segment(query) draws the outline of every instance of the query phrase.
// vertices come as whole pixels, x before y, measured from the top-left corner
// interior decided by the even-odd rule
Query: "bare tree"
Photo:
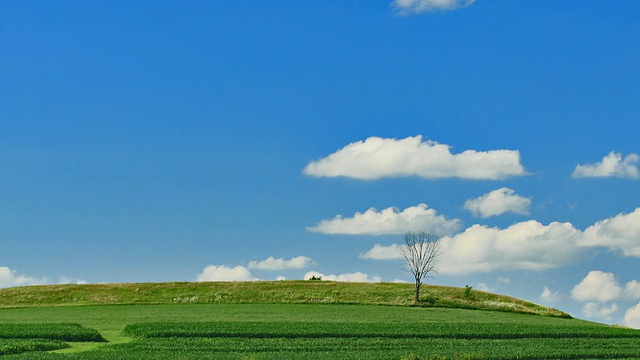
[[[402,254],[407,266],[407,270],[414,276],[415,284],[415,301],[419,302],[420,290],[423,279],[426,279],[429,273],[437,272],[436,263],[440,253],[439,246],[440,236],[432,233],[420,232],[416,233],[412,232],[407,232],[404,237],[405,242],[405,246],[401,247]]]

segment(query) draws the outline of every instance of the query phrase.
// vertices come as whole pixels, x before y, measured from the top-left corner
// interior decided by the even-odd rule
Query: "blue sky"
[[[444,250],[439,271],[429,283],[485,289],[556,307],[581,318],[640,327],[640,204],[638,126],[640,115],[640,3],[628,1],[583,1],[407,0],[332,2],[286,0],[225,2],[19,1],[0,2],[0,287],[35,284],[200,280],[301,279],[312,274],[345,281],[411,281],[397,253],[405,230],[426,230],[440,233]]]

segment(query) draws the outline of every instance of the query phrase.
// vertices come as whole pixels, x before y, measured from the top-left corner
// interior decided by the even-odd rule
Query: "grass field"
[[[393,306],[371,305],[381,299],[364,298],[367,292],[380,293],[380,288],[367,289],[367,284],[334,284],[325,288],[293,282],[287,287],[275,282],[279,287],[271,292],[293,291],[292,284],[313,299],[319,299],[318,292],[360,293],[364,304],[342,304],[315,302],[299,294],[291,296],[303,300],[296,303],[255,300],[264,299],[269,283],[258,283],[251,302],[249,294],[241,301],[233,301],[234,293],[227,288],[229,302],[204,302],[166,301],[186,296],[208,296],[214,298],[226,284],[207,284],[212,292],[208,295],[182,289],[171,295],[169,288],[179,288],[175,283],[161,287],[154,299],[149,290],[160,285],[146,284],[130,284],[128,292],[135,293],[135,288],[146,287],[145,294],[129,305],[104,305],[94,304],[58,306],[45,296],[47,288],[0,289],[0,299],[7,299],[6,289],[14,294],[30,292],[32,303],[22,302],[19,308],[1,300],[0,323],[15,333],[17,328],[11,326],[38,328],[42,324],[78,323],[85,329],[95,329],[108,343],[92,340],[51,345],[54,352],[28,351],[21,354],[2,356],[8,359],[370,359],[569,359],[640,358],[640,331],[618,328],[560,316],[543,316],[509,312],[506,305],[498,311],[435,307],[429,302],[423,306]],[[432,291],[430,295],[434,301],[456,302],[446,292],[463,294],[463,289],[442,288],[443,292]],[[507,303],[509,298],[486,294],[495,302]],[[123,287],[112,296],[131,299]],[[486,293],[474,292],[475,301],[482,304]],[[103,301],[105,294],[99,288],[93,298]],[[91,296],[90,287],[80,288],[87,298]],[[241,292],[249,292],[247,283],[242,283]],[[62,296],[62,291],[55,287],[54,297]],[[466,307],[473,307],[473,302],[467,298]],[[553,310],[539,310],[543,314],[552,314]],[[15,342],[20,339],[8,338],[3,340]],[[398,287],[396,291],[402,293],[406,288]],[[143,304],[141,299],[145,299],[153,304]],[[511,306],[516,310],[526,305]],[[411,297],[410,287],[407,296]]]

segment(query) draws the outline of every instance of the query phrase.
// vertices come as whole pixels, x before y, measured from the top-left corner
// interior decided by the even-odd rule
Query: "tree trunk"
[[[415,284],[416,288],[415,295],[415,302],[418,303],[419,301],[420,291],[421,281],[418,279],[416,279],[416,283]]]

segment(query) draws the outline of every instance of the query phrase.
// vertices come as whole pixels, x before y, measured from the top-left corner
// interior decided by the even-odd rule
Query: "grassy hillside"
[[[87,285],[55,285],[9,288],[0,290],[0,308],[39,307],[88,305],[151,304],[345,304],[438,307],[484,310],[494,310],[557,317],[571,317],[566,313],[515,298],[480,291],[440,286],[425,286],[420,303],[413,302],[413,284],[379,283],[347,283],[320,281],[278,281],[274,282],[232,282],[198,283],[177,282],[169,283],[95,284]]]
[[[419,305],[412,302],[413,286],[405,284],[368,284],[302,281],[223,283],[168,283],[36,286],[0,290],[0,322],[6,329],[4,339],[0,330],[0,354],[2,358],[42,360],[133,359],[337,359],[533,359],[636,358],[640,350],[640,331],[612,327],[571,318],[562,312],[513,298],[483,292],[447,287],[428,286]],[[51,335],[49,330],[58,326],[76,330],[69,322],[77,323],[87,335],[96,329],[102,341],[60,342],[58,334]]]

